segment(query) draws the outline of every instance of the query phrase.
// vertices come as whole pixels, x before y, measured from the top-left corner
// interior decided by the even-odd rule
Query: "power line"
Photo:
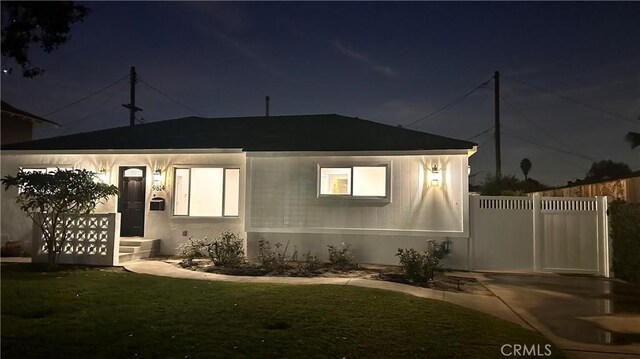
[[[138,76],[138,80],[142,83],[146,85],[150,88],[162,95],[176,104],[198,115],[199,116],[206,117],[206,116],[186,105],[177,100],[160,90],[148,83]]]
[[[605,109],[597,107],[593,105],[562,95],[532,84],[506,75],[502,75],[511,80],[525,85],[538,90],[555,96],[560,98],[591,109],[608,115],[616,118],[625,120],[633,123],[637,125],[640,121],[623,116],[617,114]]]
[[[487,139],[477,146],[478,149],[485,145],[486,144],[493,139],[491,138],[493,137],[488,137]]]
[[[43,115],[43,117],[46,117],[61,111],[75,105],[92,97],[110,88],[118,83],[123,80],[129,77],[129,75],[127,75],[123,77],[104,87],[99,90],[92,93],[69,104],[50,112]]]
[[[509,133],[503,131],[504,134],[508,136],[533,145],[536,146],[544,148],[549,149],[563,153],[576,157],[586,160],[590,162],[596,162],[596,160],[588,156],[583,155],[569,151],[564,150],[556,147],[546,145],[542,145],[531,141],[521,137],[513,135]]]
[[[490,79],[482,83],[477,86],[470,91],[446,105],[419,119],[412,122],[406,125],[405,127],[410,127],[420,122],[428,119],[443,111],[448,109],[454,106],[472,94],[476,91],[486,86],[491,79]]]
[[[495,126],[492,126],[482,131],[477,134],[470,137],[466,139],[468,141],[476,137],[478,137],[494,129]]]
[[[554,141],[558,144],[570,150],[574,150],[556,138],[549,133],[540,126],[537,125],[534,121],[513,105],[508,101],[504,101],[506,104],[520,115],[520,117],[526,121],[541,132],[542,133]],[[503,96],[499,96],[504,100],[506,100]]]
[[[106,100],[96,106],[94,110],[83,117],[70,121],[71,127],[67,124],[66,126],[68,130],[72,130],[77,129],[80,124],[85,122],[88,119],[94,116],[101,110],[119,94],[125,88],[123,88],[126,83],[122,83],[116,92],[112,93]]]

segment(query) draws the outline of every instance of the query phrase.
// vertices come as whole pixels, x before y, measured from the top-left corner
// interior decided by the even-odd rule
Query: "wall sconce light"
[[[160,169],[156,168],[154,171],[153,176],[153,185],[152,187],[154,191],[164,191],[165,189],[164,178],[162,173]]]
[[[106,168],[102,167],[95,173],[94,181],[97,183],[107,183],[107,179],[108,179]]]
[[[442,171],[438,166],[436,163],[429,171],[428,176],[428,182],[430,187],[440,187],[442,184]]]

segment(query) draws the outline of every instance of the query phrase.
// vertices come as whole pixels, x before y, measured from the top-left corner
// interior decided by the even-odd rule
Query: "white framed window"
[[[388,165],[372,165],[370,166],[319,166],[319,190],[318,192],[320,197],[331,197],[335,196],[350,197],[388,198],[389,185],[389,178]]]
[[[48,173],[54,171],[54,172],[59,169],[64,171],[65,170],[73,170],[73,167],[63,166],[49,167],[41,166],[43,167],[37,166],[32,166],[28,167],[20,167],[20,170],[24,172],[31,172]]]
[[[64,171],[65,170],[73,170],[73,167],[69,166],[58,166],[54,167],[36,166],[26,166],[24,167],[19,167],[20,171],[27,173],[30,172],[45,173],[54,172],[58,170],[59,169]],[[23,189],[21,185],[19,188],[18,186],[18,193],[22,193]]]
[[[174,195],[173,216],[221,217],[233,217],[239,215],[239,207],[240,177],[238,168],[208,167],[175,167],[174,172]]]

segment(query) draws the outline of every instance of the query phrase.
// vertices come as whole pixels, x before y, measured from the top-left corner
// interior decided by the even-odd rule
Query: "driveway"
[[[640,285],[609,279],[580,276],[484,273],[483,283],[525,321],[552,341],[566,352],[570,358],[609,358],[613,357],[628,358],[640,358]]]

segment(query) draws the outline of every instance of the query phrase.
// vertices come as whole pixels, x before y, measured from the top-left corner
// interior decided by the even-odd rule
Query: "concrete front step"
[[[119,262],[121,263],[133,260],[152,257],[160,254],[161,239],[153,239],[138,237],[125,237],[120,239],[119,256]]]
[[[121,264],[130,261],[138,259],[142,259],[151,257],[154,255],[151,255],[151,251],[138,251],[140,252],[132,253],[120,253],[119,256],[119,263]]]

